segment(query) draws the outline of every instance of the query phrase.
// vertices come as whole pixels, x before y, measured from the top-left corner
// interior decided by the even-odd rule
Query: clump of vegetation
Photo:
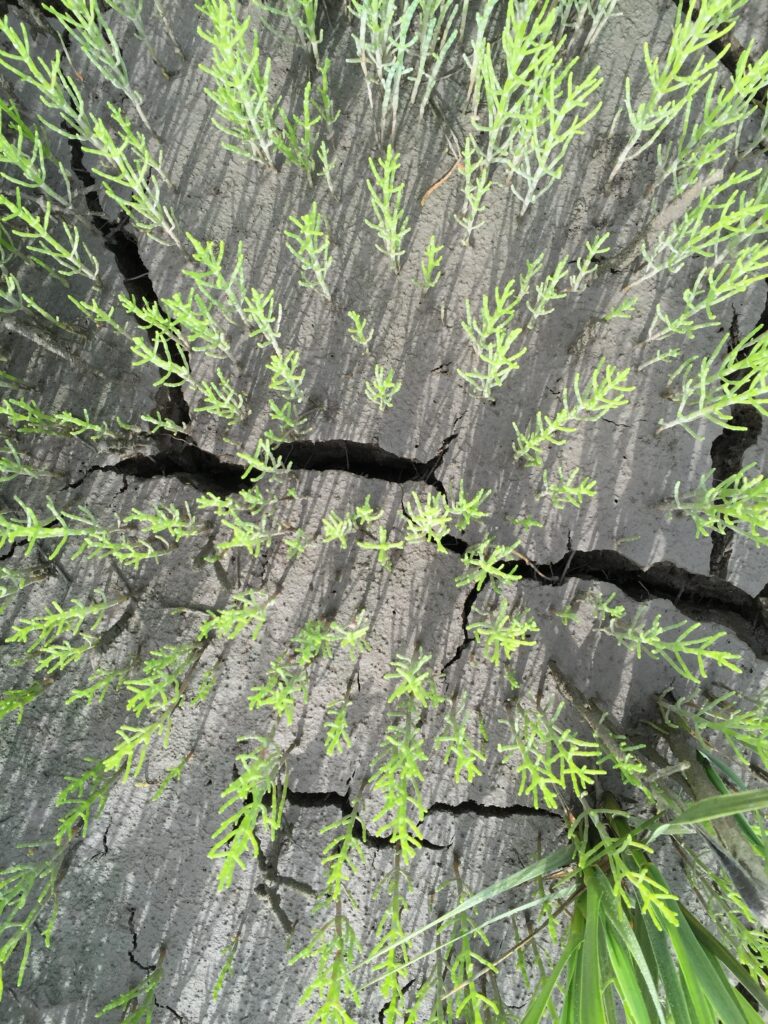
[[[740,641],[764,659],[760,601],[715,574],[663,562],[653,573],[618,551],[639,504],[623,497],[618,456],[652,459],[665,510],[696,544],[727,540],[762,550],[768,539],[768,488],[759,462],[741,459],[768,415],[768,331],[764,319],[742,331],[734,305],[768,274],[766,55],[737,41],[747,0],[692,0],[678,5],[668,36],[643,45],[644,82],[627,75],[604,164],[595,172],[602,204],[619,180],[656,155],[634,235],[619,248],[597,231],[553,257],[540,201],[582,186],[585,141],[611,101],[597,39],[623,30],[620,0],[204,0],[194,6],[140,0],[21,2],[0,18],[0,607],[7,668],[0,692],[1,767],[21,759],[9,796],[12,829],[38,781],[51,775],[42,722],[96,723],[74,743],[49,804],[0,865],[0,1001],[15,1013],[17,990],[43,978],[59,932],[70,926],[68,885],[102,822],[129,800],[187,801],[198,765],[234,749],[218,792],[194,788],[196,802],[217,819],[203,836],[222,919],[237,911],[208,953],[217,975],[200,983],[199,1018],[227,1015],[251,936],[250,903],[234,897],[258,888],[289,943],[280,978],[303,980],[294,1006],[276,1009],[315,1022],[755,1024],[768,1013],[768,701]],[[96,970],[86,1013],[131,1024],[156,1024],[185,963],[171,929],[158,936],[154,961],[142,966],[132,952],[130,985]],[[206,167],[205,195],[184,201],[188,183],[182,139],[170,137],[160,113],[178,81],[205,112],[216,158]],[[463,816],[495,818],[494,856],[525,849],[509,822],[542,821],[541,846],[512,875],[478,881]],[[592,675],[598,652],[628,674],[653,664],[657,685],[635,735]],[[315,825],[311,884],[278,868],[303,803],[331,818]],[[674,480],[673,441],[692,461],[697,442],[719,433],[729,458],[695,480]],[[516,793],[512,810],[476,798],[476,781]],[[326,794],[298,788],[310,771],[347,780]],[[576,671],[551,658],[551,645],[571,630]],[[453,819],[458,841],[431,838],[431,815]],[[283,883],[306,902],[295,920],[280,901]],[[597,528],[611,530],[613,550],[586,551]],[[181,47],[182,19],[195,18],[194,54]],[[541,554],[559,530],[566,555]],[[201,748],[215,720],[222,750]],[[598,432],[611,430],[611,449],[599,449]]]

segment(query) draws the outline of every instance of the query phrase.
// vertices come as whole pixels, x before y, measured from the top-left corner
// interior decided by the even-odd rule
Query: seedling
[[[403,183],[395,184],[395,177],[400,165],[400,157],[389,144],[385,156],[376,162],[369,158],[369,166],[374,179],[367,182],[375,219],[364,222],[375,231],[380,240],[377,249],[387,255],[397,274],[400,268],[400,259],[404,253],[402,243],[409,232],[408,219],[402,207],[402,199]]]
[[[729,32],[734,24],[733,17],[747,0],[704,0],[695,10],[691,7],[677,7],[675,25],[669,46],[666,50],[663,64],[657,57],[651,58],[648,45],[644,44],[645,63],[651,85],[651,97],[634,107],[632,103],[630,81],[626,79],[626,109],[633,130],[629,140],[619,155],[609,177],[613,178],[626,163],[637,158],[654,143],[665,128],[669,126],[682,111],[689,108],[697,93],[708,84],[717,64],[718,57],[704,58],[706,49]],[[691,69],[691,62],[695,56],[696,64]]]
[[[574,399],[572,405],[567,390],[563,392],[562,409],[553,417],[536,413],[535,426],[523,432],[514,426],[518,439],[514,447],[515,456],[522,459],[529,465],[542,465],[542,451],[547,444],[564,445],[566,440],[565,436],[575,431],[581,422],[592,422],[598,420],[608,412],[627,404],[629,400],[626,396],[634,390],[634,385],[625,384],[629,374],[627,369],[621,370],[602,361],[592,373],[588,386],[582,391],[580,387],[580,376],[576,374],[573,386]]]
[[[43,10],[54,17],[68,34],[76,40],[82,52],[102,77],[108,81],[128,98],[147,129],[152,130],[143,111],[141,97],[133,87],[118,42],[105,18],[99,5],[91,0],[61,0],[55,5],[43,4]]]
[[[579,469],[574,469],[566,476],[562,468],[557,467],[557,479],[551,479],[547,471],[543,472],[543,484],[540,496],[547,496],[555,509],[564,509],[568,504],[580,509],[584,501],[595,497],[596,493],[597,482],[593,479],[588,477],[579,478]]]
[[[367,349],[373,337],[373,329],[367,330],[367,319],[354,311],[351,310],[346,314],[351,321],[351,326],[347,328],[347,333],[351,336],[354,341],[363,348]]]
[[[745,428],[732,423],[732,405],[737,404],[749,405],[765,415],[768,408],[768,334],[758,327],[733,345],[730,333],[724,335],[709,357],[687,360],[675,371],[670,380],[680,377],[677,416],[673,419],[660,422],[657,434],[674,426],[682,426],[691,436],[696,436],[691,424],[700,419],[704,419],[723,428],[739,430]]]
[[[421,265],[422,277],[422,285],[425,291],[435,286],[442,274],[441,268],[443,259],[442,253],[445,247],[437,244],[435,236],[432,235],[426,247]]]
[[[326,282],[327,273],[332,261],[330,254],[330,240],[324,230],[324,221],[314,201],[308,213],[300,217],[290,216],[289,221],[296,230],[285,229],[283,233],[289,250],[296,260],[301,270],[300,286],[320,291],[329,302],[331,294]]]
[[[680,494],[680,482],[675,485],[675,508],[688,514],[693,520],[696,527],[696,536],[706,536],[714,532],[722,534],[731,531],[746,537],[758,546],[768,545],[768,480],[760,473],[749,474],[758,467],[753,463],[726,478],[716,485],[711,485],[711,473],[702,478],[696,491],[686,496]]]
[[[212,47],[212,65],[199,67],[215,81],[214,87],[206,89],[218,112],[213,122],[228,138],[223,144],[225,149],[268,166],[273,166],[276,131],[276,117],[279,101],[272,101],[269,95],[271,68],[271,59],[267,57],[262,67],[258,37],[254,31],[248,43],[250,18],[240,18],[236,0],[205,0],[196,7],[210,21],[210,29],[197,28],[199,35]]]
[[[300,37],[311,49],[317,66],[320,67],[319,48],[323,34],[317,30],[318,0],[284,0],[282,7],[276,7],[262,0],[258,0],[258,5],[266,11],[285,18],[293,25]]]
[[[402,384],[394,379],[394,371],[376,363],[374,370],[374,378],[365,382],[365,396],[376,405],[381,412],[393,407],[394,401],[394,396],[400,391]]]

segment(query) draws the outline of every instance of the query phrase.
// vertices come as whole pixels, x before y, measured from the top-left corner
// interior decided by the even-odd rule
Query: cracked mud
[[[727,642],[746,647],[749,671],[762,675],[768,656],[768,571],[729,530],[699,542],[678,518],[662,525],[660,508],[678,478],[690,482],[711,469],[715,485],[765,455],[762,419],[750,405],[732,406],[730,430],[708,431],[701,446],[677,439],[655,448],[663,380],[647,402],[586,426],[577,445],[552,451],[546,468],[585,469],[597,477],[599,498],[592,510],[554,509],[537,497],[540,473],[524,471],[511,457],[512,424],[527,425],[541,408],[553,412],[576,371],[587,374],[596,361],[582,340],[600,338],[596,351],[634,369],[641,361],[623,328],[610,333],[601,317],[623,291],[643,233],[656,222],[646,201],[647,168],[620,181],[620,197],[607,201],[598,182],[612,142],[609,117],[601,121],[594,154],[580,153],[585,186],[577,202],[539,204],[525,223],[496,200],[488,218],[489,237],[450,248],[458,269],[432,291],[418,288],[419,259],[429,236],[453,232],[459,176],[444,147],[454,130],[437,98],[425,108],[423,153],[406,153],[413,249],[401,274],[393,276],[365,234],[367,166],[355,130],[339,136],[344,161],[336,194],[302,182],[286,204],[281,192],[295,167],[253,176],[234,161],[221,170],[197,67],[205,57],[191,28],[189,69],[167,80],[149,61],[145,73],[158,97],[154,112],[170,164],[182,226],[247,249],[249,274],[284,303],[283,336],[299,348],[320,414],[304,435],[271,443],[301,495],[280,530],[306,533],[310,557],[294,564],[277,545],[253,556],[216,549],[214,537],[193,557],[184,546],[154,569],[89,568],[88,590],[127,593],[127,605],[108,619],[93,643],[94,656],[109,667],[120,658],[134,666],[163,644],[177,641],[205,610],[226,608],[231,592],[258,585],[275,605],[260,645],[226,640],[220,659],[205,667],[221,675],[206,716],[178,713],[179,735],[156,755],[169,803],[152,802],[146,772],[88,838],[69,847],[57,875],[66,904],[82,903],[94,926],[64,922],[64,942],[98,957],[110,925],[105,905],[127,920],[131,940],[102,969],[126,988],[164,962],[171,982],[153,1006],[175,1020],[199,1024],[214,1019],[204,997],[236,928],[255,981],[224,995],[223,1015],[291,1020],[297,998],[281,956],[308,938],[311,904],[320,899],[327,826],[353,814],[389,718],[384,683],[394,654],[426,649],[452,707],[462,699],[483,719],[501,721],[516,700],[557,694],[546,667],[553,650],[578,666],[622,724],[671,680],[664,666],[632,667],[605,643],[596,653],[575,633],[566,640],[543,622],[548,606],[563,612],[579,581],[613,589],[636,604],[727,630]],[[99,397],[101,418],[157,412],[167,424],[96,457],[73,440],[38,453],[69,480],[60,493],[121,521],[133,509],[183,503],[190,491],[224,497],[250,490],[261,478],[222,453],[232,438],[246,452],[266,425],[270,395],[259,353],[245,346],[215,366],[238,367],[248,389],[249,414],[237,425],[218,423],[196,405],[200,396],[183,382],[191,354],[171,335],[169,353],[179,371],[165,386],[128,378],[128,355],[93,325],[93,381],[61,359],[68,408],[96,407],[95,382],[126,373]],[[289,824],[270,842],[266,826],[255,832],[254,873],[213,904],[209,852],[236,738],[258,729],[244,695],[269,672],[301,622],[349,621],[368,607],[376,613],[372,640],[353,690],[347,667],[331,664],[311,678],[318,705],[303,708],[297,740],[274,732],[293,757],[279,778]],[[322,541],[323,514],[361,504],[369,488],[388,531],[406,528],[405,492],[455,498],[460,482],[468,491],[492,490],[487,535],[517,546],[527,521],[542,516],[523,557],[495,561],[494,568],[517,575],[542,627],[542,654],[514,663],[524,685],[510,697],[501,672],[484,669],[469,625],[497,603],[488,581],[458,590],[453,582],[476,536],[450,533],[408,555],[396,557],[391,572],[379,572],[350,545],[337,548]],[[488,403],[477,402],[453,374],[470,366],[461,327],[467,301],[519,274],[551,233],[554,258],[608,225],[620,241],[581,307],[532,342],[524,375]],[[451,818],[475,890],[535,858],[562,824],[562,814],[521,801],[511,770],[470,786],[453,784],[435,756],[424,768],[428,796],[419,823]],[[125,212],[115,215],[80,140],[68,140],[69,165],[95,234],[108,255],[110,291],[164,312],[163,297],[188,287],[178,253],[143,237]],[[355,244],[328,304],[295,285],[295,270],[278,243],[289,214],[303,213],[316,194],[337,220],[332,233],[337,256],[344,238]],[[46,796],[56,796],[54,780],[81,770],[78,759],[110,752],[121,718],[99,700],[68,727],[77,733],[74,753],[42,701],[24,714],[51,742],[39,755]],[[392,831],[373,827],[366,808],[350,833],[367,858],[359,878],[348,881],[373,933],[376,902],[394,857]],[[421,837],[426,866],[412,871],[423,913],[445,883],[458,843]],[[357,385],[377,361],[396,367],[404,385],[392,410],[375,414]],[[348,699],[356,748],[333,763],[322,755],[326,709]],[[735,345],[749,323],[768,328],[768,303],[762,282],[720,316]],[[0,751],[7,792],[39,767],[12,736]],[[80,594],[65,550],[46,583],[46,601]],[[374,353],[356,351],[347,335],[349,309],[364,311],[375,328]],[[283,39],[274,60],[289,95],[292,78],[312,65]],[[319,5],[328,47],[343,37],[342,4]],[[367,99],[346,68],[339,79],[346,103],[362,117]],[[733,36],[711,47],[732,74],[745,46]],[[97,1007],[83,985],[72,1010],[56,1019],[69,1024]],[[4,568],[26,564],[23,541],[0,550]],[[50,1000],[54,1015],[71,998],[66,983],[53,979]],[[633,14],[652,27],[663,5],[643,0]],[[360,1021],[387,1020],[389,1005],[373,998]],[[1,814],[0,824],[34,836],[33,820]],[[59,384],[47,363],[36,373],[51,401]],[[627,62],[625,37],[611,34],[612,63]],[[29,482],[45,526],[44,486]],[[663,301],[677,302],[689,281],[674,282]],[[143,950],[156,952],[154,964],[138,957],[140,913]],[[98,977],[98,994],[117,992],[110,977]],[[37,614],[38,606],[22,595],[20,613]],[[191,140],[174,150],[171,127]],[[41,541],[36,556],[44,562],[54,542]],[[523,1007],[512,984],[506,1005]],[[48,18],[36,15],[41,34],[49,33]],[[440,88],[452,98],[451,71]],[[126,37],[123,53],[133,54],[136,40]],[[184,761],[184,775],[164,776]],[[490,750],[503,737],[491,730]]]

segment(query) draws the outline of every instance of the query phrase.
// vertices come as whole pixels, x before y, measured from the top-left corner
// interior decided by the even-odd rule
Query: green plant
[[[167,183],[162,167],[162,154],[153,155],[144,135],[134,129],[128,119],[116,105],[108,104],[111,126],[100,118],[93,118],[82,150],[99,158],[93,169],[103,184],[105,191],[132,220],[136,225],[162,244],[171,243],[184,252],[175,217],[169,207],[163,203],[159,180]]]
[[[624,607],[615,603],[612,595],[605,599],[597,599],[598,628],[641,657],[644,652],[655,660],[663,660],[681,676],[693,683],[701,683],[706,677],[709,663],[726,668],[735,673],[741,673],[739,654],[717,648],[716,643],[726,635],[724,631],[704,636],[696,635],[701,627],[696,623],[679,622],[663,626],[661,614],[655,615],[649,624],[647,614],[642,610],[638,611],[631,623],[624,625],[625,611]]]
[[[283,231],[287,247],[296,260],[301,270],[300,284],[304,287],[319,290],[328,301],[332,296],[326,282],[327,273],[333,260],[330,254],[330,240],[324,230],[324,221],[314,201],[308,213],[300,217],[290,216],[289,221],[296,230],[292,231],[287,228]]]
[[[592,374],[587,388],[581,391],[579,374],[574,377],[573,389],[574,400],[572,405],[565,390],[561,410],[553,417],[537,413],[535,425],[524,432],[515,426],[517,441],[514,448],[515,456],[522,459],[529,465],[540,465],[542,461],[542,449],[548,444],[563,445],[566,439],[560,435],[573,433],[580,423],[598,420],[608,412],[627,404],[629,400],[626,396],[634,390],[634,385],[625,384],[630,370],[620,370],[602,361]]]
[[[706,60],[702,52],[733,29],[735,15],[747,0],[705,0],[695,9],[690,6],[677,8],[674,30],[662,64],[657,57],[651,58],[647,42],[644,47],[645,64],[651,86],[651,97],[634,107],[632,103],[630,81],[626,79],[626,109],[632,128],[632,134],[615,162],[611,175],[615,176],[624,164],[636,158],[655,142],[664,129],[670,125],[683,110],[687,110],[698,92],[708,84],[717,64],[717,56]],[[695,56],[696,64],[692,69],[690,63]]]
[[[292,24],[300,36],[311,48],[316,65],[320,66],[319,53],[319,45],[322,41],[322,31],[317,31],[318,0],[287,0],[282,7],[276,7],[262,0],[258,0],[258,5],[267,11],[285,18]]]
[[[698,359],[694,356],[683,362],[670,377],[670,382],[680,377],[677,414],[674,419],[660,421],[657,434],[675,426],[682,426],[691,436],[697,436],[691,425],[701,418],[726,429],[742,430],[746,428],[732,422],[732,407],[736,404],[749,405],[764,415],[768,405],[768,334],[759,327],[733,344],[730,334],[725,334],[709,356]]]
[[[161,946],[157,962],[140,984],[115,998],[99,1010],[96,1014],[97,1019],[110,1011],[124,1007],[122,1018],[123,1024],[151,1024],[156,1004],[155,992],[162,980],[164,971],[162,966],[166,953],[166,948]]]
[[[352,337],[354,341],[362,347],[367,349],[373,336],[373,330],[367,331],[367,319],[354,311],[348,311],[347,315],[351,321],[351,326],[347,329],[347,333]]]
[[[374,370],[374,378],[365,382],[365,396],[383,412],[394,405],[394,397],[401,388],[401,383],[394,380],[394,371],[376,363]]]
[[[545,807],[555,810],[559,807],[558,799],[565,793],[572,791],[578,796],[585,795],[598,777],[606,773],[600,765],[602,759],[600,744],[583,740],[570,729],[560,727],[557,722],[563,710],[562,702],[553,712],[534,713],[519,709],[510,728],[513,739],[511,743],[498,745],[506,760],[513,756],[519,760],[519,794],[532,796],[534,808],[538,809],[541,801]]]
[[[100,75],[114,86],[128,98],[145,126],[151,128],[142,109],[141,97],[131,83],[118,42],[96,0],[60,0],[55,6],[43,3],[43,10],[54,17],[68,34],[76,40],[82,52]]]
[[[562,468],[557,467],[557,480],[552,480],[545,469],[543,475],[543,484],[540,496],[546,495],[552,503],[554,508],[561,509],[569,505],[579,508],[587,500],[595,497],[596,493],[597,482],[593,479],[588,477],[579,477],[579,469],[574,469],[566,476]]]
[[[715,532],[722,534],[729,530],[747,537],[756,545],[762,546],[768,543],[766,532],[768,524],[768,482],[761,472],[749,476],[749,471],[758,468],[752,463],[713,486],[707,486],[711,481],[711,473],[702,478],[696,491],[686,496],[681,496],[679,481],[675,486],[675,508],[688,514],[694,521],[697,537]]]
[[[217,109],[217,115],[213,122],[229,139],[223,143],[225,149],[268,166],[273,165],[276,129],[275,118],[278,104],[269,99],[271,59],[267,57],[262,68],[258,37],[254,31],[248,43],[250,18],[240,18],[236,0],[203,0],[196,8],[211,22],[208,31],[198,26],[198,33],[211,47],[212,63],[209,68],[201,64],[201,69],[214,80],[215,85],[205,90]]]
[[[508,6],[501,39],[503,61],[499,72],[494,65],[492,48],[488,41],[483,41],[477,63],[478,92],[482,97],[486,113],[482,120],[476,115],[474,126],[488,167],[499,166],[505,171],[509,187],[521,202],[523,212],[561,176],[563,162],[572,143],[599,109],[599,102],[582,114],[590,98],[602,83],[598,67],[577,82],[573,74],[577,57],[566,63],[561,54],[562,40],[555,42],[551,37],[557,13],[553,4],[540,8],[531,0]]]
[[[410,229],[407,216],[402,207],[402,199],[403,183],[395,184],[395,177],[400,166],[400,157],[389,144],[385,154],[376,164],[370,157],[369,166],[374,179],[367,182],[375,219],[371,221],[366,220],[366,224],[376,232],[381,244],[376,247],[389,258],[396,272],[400,270],[400,259],[405,251],[402,247],[403,242]]]
[[[445,247],[437,244],[435,236],[432,235],[427,244],[421,265],[423,288],[427,290],[435,286],[442,274],[441,267],[443,259],[442,253]]]

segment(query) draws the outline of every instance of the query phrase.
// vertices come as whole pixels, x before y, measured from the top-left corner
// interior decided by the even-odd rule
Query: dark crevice
[[[112,254],[128,295],[140,306],[157,304],[160,309],[160,302],[138,248],[137,239],[129,229],[129,220],[122,211],[115,221],[106,217],[99,197],[96,180],[85,165],[82,143],[78,138],[69,138],[71,168],[81,185],[92,223],[101,235],[106,248]],[[167,385],[158,388],[158,411],[161,416],[179,425],[190,423],[189,407],[181,390],[182,377],[172,374]],[[166,337],[170,358],[180,366],[185,365],[185,358],[172,337]],[[153,327],[146,330],[150,344],[154,346],[156,333]]]
[[[296,470],[343,471],[367,478],[396,483],[423,482],[444,493],[444,488],[436,474],[450,443],[456,435],[450,435],[442,444],[436,456],[424,462],[399,456],[374,444],[338,439],[319,441],[308,440],[278,443],[272,446],[271,453]],[[192,443],[165,434],[157,437],[158,451],[151,455],[132,455],[110,465],[90,467],[79,479],[68,485],[76,489],[93,472],[110,472],[141,478],[176,476],[192,485],[202,492],[212,492],[222,496],[239,492],[253,486],[255,476],[243,480],[244,466],[240,463],[228,462]]]
[[[177,1020],[183,1024],[187,1024],[187,1018],[180,1014],[176,1009],[169,1005],[160,1003],[155,996],[154,1001],[155,1008],[166,1010]]]
[[[562,816],[559,812],[541,808],[536,808],[524,805],[499,806],[495,805],[486,805],[471,799],[466,799],[456,804],[437,802],[431,805],[427,811],[427,815],[438,812],[444,812],[454,816],[467,815],[489,818],[500,819],[523,816],[534,816],[554,818],[562,822]]]
[[[468,629],[469,619],[470,614],[480,592],[476,583],[469,591],[466,596],[462,606],[462,614],[461,621],[463,638],[457,647],[454,654],[442,667],[443,674],[447,671],[449,667],[456,663],[473,641]]]
[[[344,794],[340,794],[334,791],[322,792],[314,792],[296,791],[288,789],[286,797],[287,802],[294,806],[304,808],[317,808],[336,807],[345,817],[353,814],[354,810],[348,791]],[[369,833],[360,821],[356,819],[353,830],[353,835],[360,842],[369,847],[376,849],[391,849],[392,843],[390,836],[376,836]],[[432,843],[424,838],[420,844],[424,848],[434,850],[442,850],[448,848],[443,845]]]
[[[560,586],[572,578],[610,583],[638,602],[661,599],[670,601],[684,616],[719,624],[730,630],[760,658],[768,657],[768,611],[763,607],[762,592],[755,597],[724,579],[691,572],[665,560],[644,569],[624,555],[609,549],[582,551],[570,549],[558,561],[547,564],[511,561],[499,565],[505,572],[515,571],[524,579],[546,586]],[[392,482],[420,481],[442,487],[435,475],[450,442],[448,438],[436,457],[424,463],[394,455],[377,446],[342,440],[294,442],[276,446],[275,453],[293,464],[293,469],[338,470]],[[173,475],[188,481],[200,490],[223,494],[235,493],[252,485],[242,478],[243,466],[226,462],[196,446],[167,435],[159,442],[168,448],[152,456],[132,456],[113,465],[90,469],[146,477]],[[462,557],[470,545],[461,538],[445,535],[440,542],[445,551]],[[464,639],[456,655],[462,652],[467,642],[467,620],[477,594],[470,593],[465,600],[463,612]]]
[[[129,917],[129,927],[131,934],[132,945],[128,955],[132,964],[142,970],[148,973],[154,970],[157,964],[144,965],[136,958],[135,954],[138,944],[138,933],[135,924],[135,919],[136,909],[133,907],[128,907]]]
[[[713,441],[710,452],[713,469],[713,486],[719,485],[726,479],[742,469],[744,456],[748,448],[756,443],[762,431],[762,416],[753,406],[737,404],[731,407],[731,422]],[[710,574],[721,579],[727,579],[734,535],[732,530],[727,529],[723,532],[712,531],[711,537]],[[738,318],[734,310],[729,333],[729,352],[740,340]],[[768,301],[756,329],[768,327]],[[745,376],[746,370],[739,375]]]
[[[578,551],[573,549],[556,562],[548,564],[504,563],[507,570],[514,568],[523,578],[545,585],[558,586],[572,578],[602,582],[615,586],[632,599],[641,603],[654,599],[668,600],[684,615],[696,621],[708,621],[721,625],[730,630],[760,658],[768,658],[768,615],[759,597],[753,597],[740,588],[722,579],[691,572],[668,561],[657,562],[644,569],[627,557],[611,550]]]
[[[390,999],[382,1005],[378,1012],[378,1018],[379,1024],[386,1024],[387,1020],[387,1014],[393,1000]],[[412,978],[403,985],[399,986],[399,992],[404,995],[414,983],[415,979]]]

